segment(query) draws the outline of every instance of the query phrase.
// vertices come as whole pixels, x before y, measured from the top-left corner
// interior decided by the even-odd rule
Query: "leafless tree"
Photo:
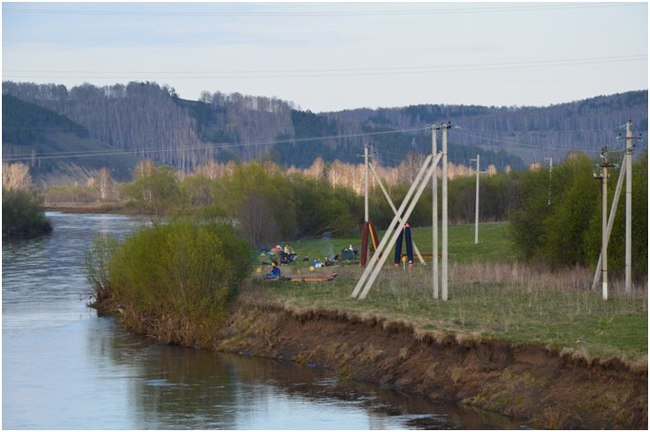
[[[105,167],[99,170],[96,177],[96,187],[98,188],[100,195],[100,200],[105,201],[112,197],[113,193],[113,189],[114,183],[109,169]]]
[[[32,179],[27,165],[22,163],[13,163],[15,164],[2,163],[2,181],[3,187],[9,190],[30,190],[33,186]]]
[[[253,193],[240,205],[237,214],[238,226],[241,233],[253,246],[258,248],[279,240],[279,228],[274,216],[273,211],[267,200],[259,194]]]

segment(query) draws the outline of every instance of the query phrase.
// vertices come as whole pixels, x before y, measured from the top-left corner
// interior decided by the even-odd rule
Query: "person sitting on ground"
[[[281,277],[281,272],[278,265],[274,260],[272,263],[272,268],[271,272],[265,275],[265,279],[269,280],[272,279],[280,279]]]

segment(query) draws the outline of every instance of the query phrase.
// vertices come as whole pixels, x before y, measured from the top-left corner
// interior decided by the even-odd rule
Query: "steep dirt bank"
[[[424,395],[433,399],[453,401],[495,411],[518,419],[530,426],[540,428],[608,428],[647,429],[647,365],[633,367],[616,360],[603,361],[586,359],[537,346],[515,345],[506,342],[473,340],[421,331],[408,324],[336,312],[291,310],[278,305],[263,304],[249,300],[240,302],[225,330],[216,337],[213,348],[223,351],[280,359],[322,367],[337,371],[341,378],[374,383],[386,388]]]

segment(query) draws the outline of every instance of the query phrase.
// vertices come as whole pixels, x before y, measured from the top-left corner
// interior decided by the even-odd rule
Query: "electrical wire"
[[[593,153],[595,154],[600,153],[600,150],[592,150],[574,147],[551,147],[545,144],[543,145],[537,145],[530,143],[526,143],[506,138],[496,138],[469,132],[465,129],[461,129],[456,132],[473,138],[496,142],[500,144],[508,144],[519,147],[530,148],[549,151],[578,151],[588,153]],[[624,152],[625,148],[618,149],[615,147],[610,148],[608,145],[608,151],[613,152]]]
[[[89,157],[141,155],[151,153],[164,153],[193,150],[220,150],[232,148],[239,148],[301,143],[326,140],[331,140],[368,137],[372,136],[425,131],[429,127],[421,127],[386,131],[299,138],[293,139],[240,143],[225,142],[221,143],[202,143],[171,148],[148,147],[136,149],[127,149],[56,152],[48,152],[33,154],[24,153],[7,156],[3,155],[3,162],[14,162],[26,160],[30,160],[35,157],[42,160],[55,159]],[[482,130],[473,132],[463,129],[459,129],[454,132],[463,136],[519,147],[550,151],[578,151],[597,154],[601,150],[591,150],[574,147],[550,147],[545,144],[538,145],[514,140],[507,138],[497,138],[481,134]],[[403,154],[382,148],[381,150],[375,148],[376,157],[380,158],[388,162],[399,163]],[[626,152],[625,148],[607,147],[611,153]]]
[[[423,131],[426,128],[421,127],[419,128],[413,128],[385,131],[360,133],[289,139],[257,142],[239,143],[202,143],[193,145],[163,149],[157,147],[123,150],[125,149],[107,150],[99,150],[79,152],[60,152],[40,153],[35,156],[31,154],[21,154],[9,156],[3,155],[3,161],[7,162],[11,161],[30,160],[34,157],[41,159],[55,159],[79,157],[116,156],[166,152],[172,152],[182,150],[217,150],[229,148],[264,146],[272,146],[282,144],[290,144],[326,140],[332,140],[364,137],[411,132]]]
[[[347,10],[322,9],[318,10],[286,10],[282,11],[274,10],[210,10],[196,11],[125,10],[91,9],[55,9],[51,7],[21,7],[9,6],[3,8],[3,13],[10,13],[56,15],[88,15],[111,16],[194,17],[246,17],[250,18],[279,17],[356,17],[418,15],[426,14],[439,15],[470,14],[522,12],[532,12],[602,8],[617,8],[643,5],[643,3],[576,3],[572,4],[549,3],[540,5],[524,5],[520,4],[503,6],[472,7],[440,8],[391,9]]]
[[[114,79],[125,78],[129,79],[139,75],[149,76],[154,75],[162,79],[240,79],[303,78],[326,78],[350,76],[381,76],[459,72],[548,67],[558,67],[593,64],[600,64],[648,60],[647,54],[630,54],[617,56],[543,60],[531,60],[525,61],[428,66],[382,67],[364,68],[335,68],[313,69],[275,70],[258,70],[202,71],[198,72],[184,71],[91,71],[61,70],[5,69],[3,75],[18,78],[41,78]]]

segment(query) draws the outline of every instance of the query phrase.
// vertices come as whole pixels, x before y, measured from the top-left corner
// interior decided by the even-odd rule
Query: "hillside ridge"
[[[615,147],[619,127],[628,119],[634,120],[635,132],[647,133],[647,90],[633,91],[543,107],[495,107],[433,104],[373,109],[363,108],[321,113],[299,110],[294,103],[270,97],[204,92],[198,101],[180,99],[172,88],[149,82],[138,82],[101,87],[86,84],[68,89],[64,85],[4,82],[3,94],[18,99],[8,99],[10,105],[19,100],[31,103],[65,117],[88,132],[88,137],[105,148],[131,155],[137,159],[149,158],[158,163],[170,165],[183,172],[190,172],[210,161],[249,161],[255,159],[271,160],[282,166],[309,167],[318,156],[328,163],[337,159],[349,163],[360,163],[359,154],[364,145],[371,144],[379,165],[396,166],[410,153],[429,153],[431,146],[430,124],[448,121],[460,127],[449,132],[449,158],[452,163],[468,165],[470,160],[480,153],[482,164],[495,166],[497,170],[523,169],[532,163],[553,157],[558,163],[571,151],[596,152],[604,146]],[[70,153],[79,157],[76,163],[83,165],[87,153],[70,148]],[[3,135],[3,154],[11,154],[11,142]],[[3,126],[25,119],[3,117]],[[106,164],[113,165],[112,156],[103,158]]]

